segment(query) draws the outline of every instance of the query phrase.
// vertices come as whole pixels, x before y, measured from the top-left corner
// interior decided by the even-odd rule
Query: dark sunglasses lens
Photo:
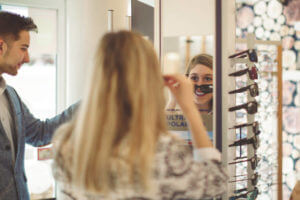
[[[252,185],[255,186],[256,186],[258,181],[257,176],[256,178],[251,180]]]
[[[249,60],[253,62],[257,62],[258,60],[257,54],[255,50],[253,50],[249,52]]]
[[[208,93],[212,93],[213,92],[213,88],[211,84],[206,84],[208,85],[204,85],[198,86],[203,93],[207,94]],[[196,89],[196,84],[195,86],[195,91]]]
[[[251,85],[249,91],[250,89],[250,95],[253,97],[255,97],[259,95],[258,87],[257,84],[253,84],[255,85]]]
[[[257,111],[257,103],[255,102],[251,102],[247,104],[247,112],[250,114],[255,114]]]
[[[258,78],[257,72],[257,68],[254,66],[250,68],[249,71],[249,76],[251,80],[254,80]]]

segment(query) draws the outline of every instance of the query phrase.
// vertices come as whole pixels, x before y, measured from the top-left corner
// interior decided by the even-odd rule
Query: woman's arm
[[[173,95],[170,91],[168,91],[168,95],[169,97],[166,107],[166,111],[174,111],[175,107],[176,109],[176,103],[177,105],[175,97]]]

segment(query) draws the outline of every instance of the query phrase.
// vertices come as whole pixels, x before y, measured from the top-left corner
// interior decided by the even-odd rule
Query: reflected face
[[[213,84],[213,70],[210,68],[206,66],[201,64],[197,64],[191,70],[188,77],[194,84],[199,86],[202,85],[209,84]],[[211,93],[206,94],[202,93],[199,89],[194,92],[194,101],[199,108],[208,106],[213,96],[213,94]]]
[[[4,73],[6,73],[14,76],[17,75],[18,71],[24,63],[28,63],[30,61],[29,57],[28,50],[30,43],[30,36],[28,31],[21,31],[19,35],[20,37],[19,39],[15,41],[11,41],[8,46],[7,51],[1,51],[0,54],[0,75]]]

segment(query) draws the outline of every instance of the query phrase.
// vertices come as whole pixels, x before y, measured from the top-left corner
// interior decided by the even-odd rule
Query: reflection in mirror
[[[182,37],[163,37],[163,50],[162,54],[163,60],[163,73],[179,73],[184,74],[194,83],[194,102],[202,116],[204,124],[211,139],[213,138],[213,115],[212,111],[213,109],[213,68],[213,35],[202,35],[204,36]],[[166,107],[168,124],[169,128],[173,133],[178,134],[190,143],[191,143],[191,134],[190,134],[185,120],[174,98],[169,91],[168,100]]]
[[[162,66],[162,70],[164,74],[180,73],[185,74],[195,84],[194,95],[194,101],[198,108],[211,139],[213,138],[213,117],[212,113],[213,83],[213,71],[212,67],[214,51],[214,30],[215,24],[214,7],[214,1],[210,2],[203,0],[189,0],[189,5],[180,0],[131,0],[132,25],[132,29],[141,33],[154,42],[156,48],[159,55]],[[168,126],[171,131],[190,142],[191,142],[191,135],[188,129],[186,121],[182,114],[179,107],[176,103],[174,98],[170,93],[166,95],[168,100],[166,107]],[[174,16],[180,13],[180,18]]]

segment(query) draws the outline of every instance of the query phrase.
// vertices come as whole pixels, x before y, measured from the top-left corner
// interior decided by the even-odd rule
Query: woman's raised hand
[[[168,74],[163,76],[164,78],[165,84],[170,90],[174,97],[175,97],[176,101],[179,105],[183,111],[187,111],[187,109],[191,109],[189,108],[195,109],[195,104],[193,101],[193,85],[191,81],[187,79],[184,75],[176,74]]]

